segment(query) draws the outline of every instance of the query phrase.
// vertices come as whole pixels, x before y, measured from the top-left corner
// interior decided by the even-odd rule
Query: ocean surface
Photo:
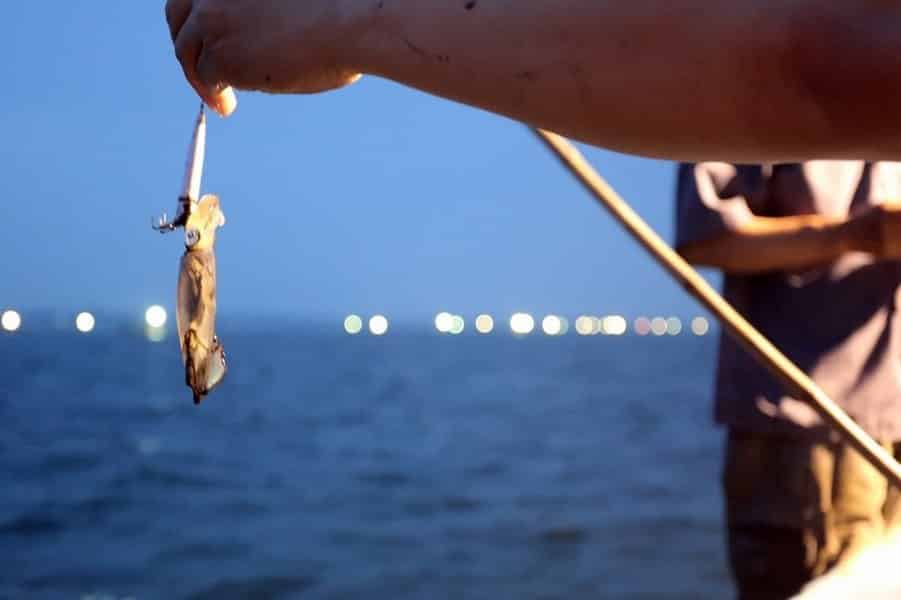
[[[230,372],[221,387],[196,408],[186,387],[174,336],[155,344],[128,326],[84,335],[48,329],[0,337],[0,598],[192,598],[451,599],[724,598],[729,596],[719,485],[722,433],[710,423],[710,395],[716,336],[512,338],[508,333],[446,337],[434,333],[392,330],[385,337],[354,336],[301,326],[248,328],[222,331]]]

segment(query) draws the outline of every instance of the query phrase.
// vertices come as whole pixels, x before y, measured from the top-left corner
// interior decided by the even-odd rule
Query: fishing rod
[[[726,331],[775,376],[795,396],[805,401],[815,410],[897,488],[901,488],[901,465],[844,411],[809,377],[790,360],[734,308],[645,222],[592,167],[573,144],[560,135],[540,129],[533,129],[536,135],[595,198],[628,232],[691,295],[716,316]]]

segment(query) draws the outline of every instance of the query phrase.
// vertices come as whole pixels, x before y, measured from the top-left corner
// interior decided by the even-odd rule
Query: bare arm
[[[783,156],[831,146],[838,149],[823,111],[802,79],[792,48],[796,15],[800,2],[771,3],[752,0],[721,2],[705,0],[468,0],[386,0],[367,43],[360,69],[604,147],[633,153],[674,158],[724,156],[733,161],[778,153]]]
[[[860,215],[848,218],[817,215],[805,215],[773,218],[755,216],[734,231],[727,231],[713,238],[684,244],[677,249],[690,263],[718,268],[731,273],[750,274],[770,271],[803,269],[828,263],[849,252],[865,252],[881,258],[899,259],[899,238],[901,234],[901,214],[897,206],[878,206]]]
[[[185,75],[206,101],[226,114],[234,107],[221,101],[218,84],[283,93],[319,92],[349,84],[361,73],[373,74],[599,145],[631,153],[687,160],[718,158],[735,162],[789,161],[813,158],[901,158],[901,32],[901,6],[893,2],[846,0],[731,1],[671,0],[167,0],[167,15]]]
[[[731,273],[749,274],[769,271],[802,269],[830,262],[847,252],[861,249],[853,222],[842,219],[832,219],[818,215],[806,215],[794,217],[770,218],[755,217],[736,231],[727,231],[713,238],[685,244],[676,249],[688,261],[694,264],[718,268]]]

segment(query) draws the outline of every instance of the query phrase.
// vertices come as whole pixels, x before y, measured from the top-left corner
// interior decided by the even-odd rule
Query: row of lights
[[[625,317],[618,315],[612,315],[601,317],[582,315],[575,320],[575,330],[578,335],[586,336],[597,335],[620,336],[628,333],[629,325]],[[652,318],[640,317],[633,322],[633,330],[637,335],[674,336],[681,334],[683,330],[682,321],[677,317],[656,317]],[[462,316],[442,311],[434,317],[434,327],[440,334],[459,335],[466,330],[466,322]],[[541,320],[540,327],[542,332],[549,336],[563,336],[570,330],[569,322],[565,317],[557,315],[547,315]],[[516,335],[530,335],[536,328],[536,319],[528,313],[514,313],[509,320],[509,329]],[[368,319],[368,330],[372,335],[381,336],[387,333],[389,325],[387,318],[379,314]],[[361,316],[353,314],[346,317],[344,321],[344,331],[352,336],[362,333],[366,324]],[[480,314],[474,320],[474,329],[481,334],[490,334],[495,328],[495,319],[489,314]],[[697,336],[706,335],[710,329],[710,324],[706,317],[694,317],[690,324],[691,332]]]
[[[145,313],[145,323],[149,330],[162,330],[167,322],[168,316],[164,308],[158,305],[155,305],[148,308]],[[9,309],[3,312],[0,316],[0,328],[7,332],[17,332],[22,326],[23,321],[21,316],[17,311]],[[81,333],[89,333],[93,331],[96,325],[96,319],[92,313],[84,311],[77,314],[74,321],[75,329]]]
[[[575,330],[578,335],[587,336],[597,335],[620,336],[628,332],[628,323],[624,316],[612,315],[601,317],[582,315],[575,320]],[[679,335],[683,330],[682,321],[677,317],[638,317],[633,324],[633,330],[638,335],[672,336]],[[155,305],[148,308],[144,314],[148,337],[156,340],[163,339],[168,316],[163,306]],[[441,334],[459,335],[465,331],[466,323],[464,317],[441,311],[434,318],[434,328]],[[546,315],[540,323],[541,331],[548,336],[562,336],[569,332],[569,322],[565,317],[557,315]],[[536,329],[536,320],[531,314],[519,312],[512,315],[509,320],[510,330],[517,335],[529,335]],[[7,310],[0,315],[0,327],[7,332],[15,332],[21,328],[22,319],[19,313],[13,310]],[[370,317],[366,324],[371,335],[382,336],[388,332],[389,320],[381,314]],[[90,333],[96,325],[95,317],[90,312],[80,312],[75,319],[75,329],[82,333]],[[344,318],[344,331],[351,335],[360,334],[364,328],[364,318],[354,314]],[[475,330],[481,334],[490,334],[495,328],[494,318],[487,314],[479,314],[474,321]],[[695,317],[690,324],[691,332],[698,336],[707,335],[711,326],[705,317]]]

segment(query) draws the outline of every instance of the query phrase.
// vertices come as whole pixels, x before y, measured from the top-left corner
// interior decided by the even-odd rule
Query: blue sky
[[[702,311],[589,198],[521,124],[374,78],[367,78],[348,89],[326,95],[281,97],[243,93],[235,117],[210,121],[204,191],[220,194],[228,222],[217,239],[221,315],[289,314],[301,318],[330,319],[351,312],[417,319],[445,310],[459,313],[528,311],[561,313],[696,314]],[[5,88],[0,100],[0,176],[4,184],[0,246],[0,305],[28,309],[136,311],[155,301],[171,307],[181,246],[178,236],[161,236],[149,230],[151,216],[174,209],[189,135],[198,104],[172,54],[161,1],[69,3],[15,2],[4,8],[7,29],[0,43],[6,62],[0,66]],[[672,240],[673,164],[584,148],[596,167],[666,239]]]

